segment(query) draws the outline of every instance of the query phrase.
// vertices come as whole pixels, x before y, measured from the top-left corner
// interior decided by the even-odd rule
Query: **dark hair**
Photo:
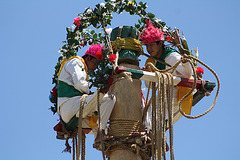
[[[96,58],[90,55],[85,55],[81,57],[85,60],[87,57],[90,57],[90,60],[95,59],[96,59]]]
[[[165,45],[163,40],[162,43],[162,48],[165,49]],[[156,41],[157,45],[159,45],[161,41]]]

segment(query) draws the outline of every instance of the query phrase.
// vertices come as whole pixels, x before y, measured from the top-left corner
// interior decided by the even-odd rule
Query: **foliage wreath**
[[[74,26],[66,28],[67,34],[66,41],[63,41],[64,45],[60,49],[59,51],[61,55],[58,59],[58,61],[55,67],[55,72],[52,79],[52,84],[54,84],[54,88],[50,92],[49,100],[55,105],[50,108],[53,112],[55,114],[57,110],[57,84],[58,74],[62,61],[71,57],[77,55],[78,50],[88,45],[99,43],[104,44],[104,49],[100,55],[96,70],[90,74],[90,81],[94,86],[99,87],[99,83],[103,87],[107,87],[106,84],[109,75],[104,75],[103,70],[110,64],[114,62],[114,55],[109,55],[110,49],[111,49],[110,44],[109,32],[107,28],[108,25],[111,25],[111,21],[113,17],[112,13],[120,14],[124,11],[132,15],[138,15],[140,18],[135,26],[140,32],[144,29],[146,19],[150,19],[150,20],[156,28],[160,28],[164,33],[166,41],[174,46],[176,46],[181,54],[193,54],[189,50],[185,37],[181,38],[179,34],[179,30],[175,28],[174,32],[171,28],[166,27],[166,23],[155,17],[154,13],[146,12],[147,7],[147,3],[143,3],[141,0],[138,4],[135,0],[130,1],[128,0],[105,0],[105,3],[101,3],[96,5],[94,9],[88,7],[83,13],[78,15],[74,20]],[[90,29],[91,26],[97,29],[103,28],[104,33],[100,32],[98,33],[94,30]],[[195,49],[196,54],[195,57],[198,57],[198,53]]]

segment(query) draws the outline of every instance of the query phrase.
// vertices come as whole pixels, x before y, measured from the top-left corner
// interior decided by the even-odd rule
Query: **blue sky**
[[[1,87],[1,113],[0,120],[1,132],[0,159],[49,160],[55,159],[62,160],[71,159],[71,155],[67,153],[60,153],[64,148],[64,142],[55,138],[56,135],[52,128],[57,122],[58,117],[52,114],[48,109],[51,105],[50,101],[48,100],[49,92],[53,87],[51,79],[54,72],[54,67],[59,56],[58,51],[66,37],[66,27],[71,27],[73,20],[78,14],[83,12],[89,6],[93,8],[96,4],[104,1],[98,0],[70,0],[66,1],[60,0],[47,0],[37,1],[23,0],[19,1],[15,0],[2,1],[0,3],[0,37],[1,59],[0,68],[2,69],[0,81]],[[237,99],[239,98],[239,85],[238,87],[239,73],[238,66],[240,57],[238,48],[240,35],[239,31],[240,25],[239,21],[240,17],[240,1],[236,0],[203,0],[199,1],[193,0],[170,1],[152,0],[147,2],[148,6],[147,11],[153,13],[170,27],[172,28],[176,27],[183,31],[191,49],[198,47],[201,60],[207,64],[217,73],[220,78],[221,84],[220,94],[216,105],[210,113],[200,119],[194,120],[183,118],[174,125],[174,151],[176,159],[192,160],[193,159],[198,160],[202,159],[211,160],[215,159],[222,160],[238,160],[240,157],[239,149],[240,137],[239,139],[240,131],[238,116],[240,109]],[[134,25],[138,18],[124,13],[113,18],[111,29],[112,28],[125,25]],[[87,146],[86,159],[102,159],[101,152],[92,148],[93,136],[87,136]],[[215,93],[214,91],[211,96],[203,99],[194,109],[193,115],[199,114],[208,108],[212,104]],[[203,78],[216,81],[207,70]],[[142,67],[146,59],[145,57],[140,57],[142,61],[139,66]],[[80,57],[84,52],[79,52]]]

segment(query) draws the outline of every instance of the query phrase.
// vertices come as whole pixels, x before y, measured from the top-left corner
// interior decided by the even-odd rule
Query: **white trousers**
[[[179,111],[178,107],[178,103],[179,104],[177,100],[177,89],[175,86],[173,89],[173,117],[174,115],[173,123],[177,123],[175,122],[180,119],[182,116],[181,114],[177,114],[177,115],[175,114]],[[148,109],[146,114],[146,118],[144,122],[145,127],[149,130],[153,129],[152,128],[152,105],[151,103]],[[167,103],[165,104],[166,108],[166,115],[165,119],[168,119],[168,116]],[[156,96],[156,106],[158,103],[158,99]],[[179,116],[181,117],[176,117]]]
[[[65,123],[68,123],[75,114],[78,118],[79,116],[79,111],[81,99],[81,96],[78,96],[70,98],[60,106],[60,112],[59,112],[62,119]],[[106,94],[102,99],[100,107],[100,114],[101,126],[103,130],[105,130],[107,126],[107,123],[113,109],[114,105],[116,101],[116,97],[113,95]],[[85,118],[82,124],[83,128],[90,128],[89,123],[89,119],[87,118]],[[84,107],[91,101],[96,94],[91,95],[87,96],[84,105]],[[97,111],[97,106],[93,106],[95,107],[92,107],[91,111],[89,111],[87,115],[90,116],[96,111]],[[97,131],[97,127],[93,127],[95,128],[92,128],[92,132],[95,136],[96,138]]]

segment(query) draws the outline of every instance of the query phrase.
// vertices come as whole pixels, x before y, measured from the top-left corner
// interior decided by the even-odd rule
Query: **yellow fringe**
[[[62,60],[62,63],[58,73],[58,79],[59,81],[59,77],[65,63],[70,60],[74,58],[76,58],[82,61],[84,65],[86,74],[87,74],[87,76],[86,80],[88,81],[89,78],[87,72],[88,68],[87,70],[87,66],[84,59],[78,56],[73,56],[68,59],[66,59]]]
[[[181,108],[184,113],[190,115],[191,113],[192,105],[193,97],[193,93],[187,97],[185,98],[187,99],[184,99],[181,106],[183,108]],[[178,103],[189,91],[191,91],[192,88],[184,87],[180,86],[176,87],[178,88],[177,93],[177,99]]]
[[[127,37],[129,38],[123,38],[117,37],[117,39],[116,40],[112,42],[112,46],[113,50],[118,51],[116,50],[127,49],[131,49],[137,51],[138,51],[138,56],[142,54],[143,53],[143,49],[141,43],[140,44],[139,40],[133,38]]]

